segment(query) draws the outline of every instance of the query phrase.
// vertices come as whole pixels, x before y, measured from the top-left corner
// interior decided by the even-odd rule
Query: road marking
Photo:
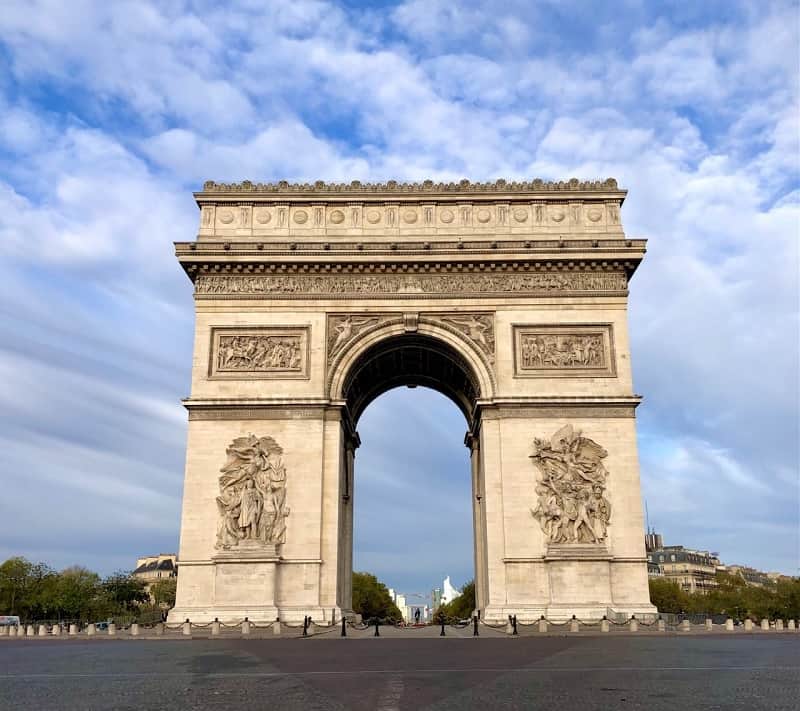
[[[781,671],[800,671],[800,666],[777,666],[771,665],[758,667],[750,666],[654,667],[553,667],[477,668],[473,667],[432,669],[428,668],[401,670],[396,669],[327,671],[323,670],[272,672],[121,672],[86,673],[11,673],[0,674],[0,678],[10,679],[15,678],[35,679],[40,678],[130,678],[209,677],[213,678],[242,677],[321,676],[345,676],[370,674],[376,675],[464,673],[509,673],[542,674],[554,673],[637,672],[693,671],[704,672]]]

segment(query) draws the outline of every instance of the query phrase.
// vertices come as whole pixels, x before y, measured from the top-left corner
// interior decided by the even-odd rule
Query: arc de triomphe
[[[477,605],[486,620],[539,618],[599,617],[610,612],[641,615],[656,612],[649,601],[634,414],[639,398],[633,394],[627,320],[627,285],[645,252],[645,240],[626,238],[619,213],[626,194],[614,180],[583,182],[570,182],[370,184],[207,184],[195,196],[200,212],[198,239],[175,244],[178,259],[195,286],[196,321],[191,396],[185,401],[189,422],[176,606],[170,620],[264,621],[338,618],[351,608],[354,471],[359,416],[374,398],[397,385],[428,386],[448,395],[464,414],[470,451]]]

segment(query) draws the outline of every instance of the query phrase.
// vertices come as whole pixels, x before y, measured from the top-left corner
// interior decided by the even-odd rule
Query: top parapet
[[[302,184],[279,181],[275,183],[254,183],[248,180],[237,183],[217,183],[213,181],[206,181],[203,186],[203,190],[198,196],[204,193],[233,193],[294,194],[357,194],[398,193],[402,194],[421,193],[430,194],[449,193],[514,193],[603,191],[624,192],[618,188],[617,181],[613,178],[594,181],[581,181],[575,178],[565,181],[544,181],[540,179],[519,182],[500,179],[493,182],[475,183],[465,179],[458,182],[443,183],[426,180],[419,183],[402,183],[392,180],[382,183],[363,183],[357,180],[346,183],[327,183],[323,181]]]
[[[426,239],[448,238],[472,235],[522,235],[566,238],[592,234],[620,238],[623,233],[619,210],[628,192],[619,188],[614,178],[585,182],[574,178],[567,181],[549,182],[538,180],[515,182],[500,180],[490,183],[455,182],[383,183],[289,183],[285,181],[274,183],[217,183],[209,180],[194,196],[201,211],[198,237],[202,240],[257,237],[269,239],[282,237],[299,239],[328,238],[415,236]]]

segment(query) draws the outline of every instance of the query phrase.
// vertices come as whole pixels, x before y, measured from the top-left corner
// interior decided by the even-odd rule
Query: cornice
[[[346,183],[328,183],[320,180],[310,183],[290,183],[286,181],[271,183],[254,183],[248,180],[237,183],[218,183],[214,181],[205,181],[202,191],[194,193],[197,199],[218,195],[242,194],[251,197],[258,195],[271,196],[279,195],[290,196],[319,196],[323,197],[340,195],[377,197],[375,196],[411,196],[432,197],[438,195],[512,195],[546,193],[563,193],[567,195],[583,192],[614,193],[624,197],[627,191],[619,189],[617,182],[613,177],[604,180],[584,181],[573,178],[566,181],[546,181],[539,179],[528,181],[508,181],[501,179],[491,182],[472,182],[466,179],[456,182],[436,182],[432,180],[410,183],[399,182],[392,180],[382,183],[363,183],[357,180]]]

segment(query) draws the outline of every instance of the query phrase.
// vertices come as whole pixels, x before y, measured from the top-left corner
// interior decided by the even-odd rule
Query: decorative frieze
[[[308,376],[308,327],[276,327],[218,328],[212,328],[209,371],[210,378],[304,378]]]
[[[584,436],[571,425],[565,425],[548,440],[534,438],[533,451],[530,457],[541,476],[535,488],[538,503],[530,512],[539,522],[549,544],[602,544],[606,539],[611,516],[611,504],[604,495],[608,473],[603,464],[608,452],[594,441]]]
[[[195,282],[195,294],[201,296],[233,295],[238,296],[291,296],[324,295],[335,297],[364,296],[370,297],[432,295],[449,296],[453,295],[480,296],[510,293],[536,295],[561,294],[624,294],[627,287],[625,272],[621,271],[589,271],[508,273],[397,274],[393,273],[375,275],[363,274],[300,275],[288,274],[262,275],[199,275]]]
[[[514,325],[514,355],[515,377],[610,377],[616,374],[613,332],[610,324],[571,324],[567,325]]]
[[[286,505],[286,471],[280,458],[284,450],[270,437],[258,437],[251,435],[234,439],[226,451],[228,459],[220,470],[219,485],[219,494],[216,498],[219,517],[216,546],[220,550],[243,547],[248,548],[271,547],[285,543],[286,535],[286,519],[291,511]]]

